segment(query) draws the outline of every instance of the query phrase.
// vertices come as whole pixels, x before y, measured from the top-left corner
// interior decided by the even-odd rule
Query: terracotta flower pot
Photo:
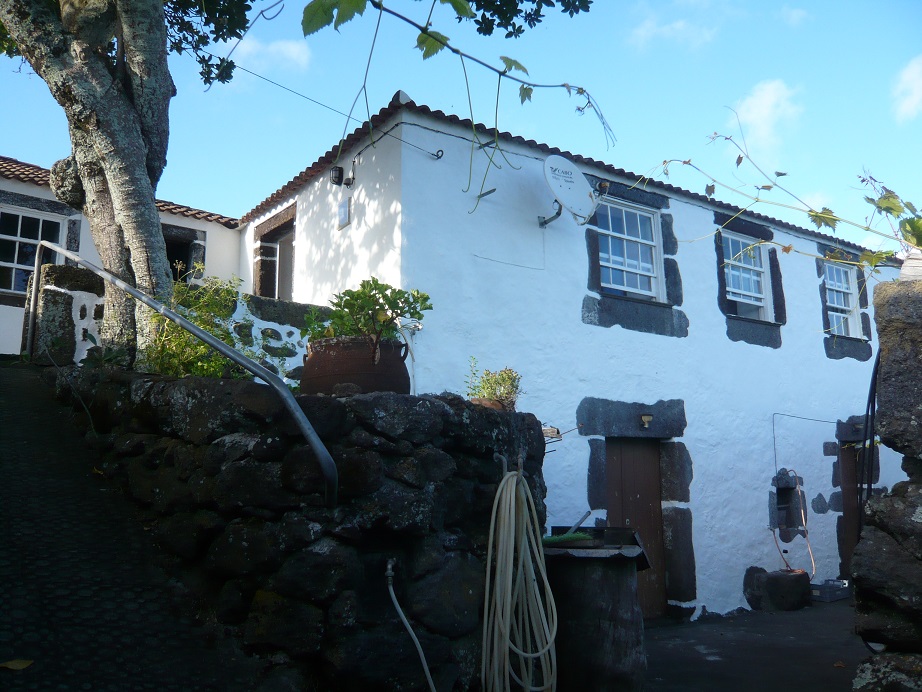
[[[301,378],[301,392],[305,394],[332,394],[336,385],[347,383],[356,384],[364,393],[387,391],[410,394],[410,378],[405,362],[408,352],[408,344],[398,340],[381,340],[376,351],[369,339],[362,337],[335,337],[309,342]]]

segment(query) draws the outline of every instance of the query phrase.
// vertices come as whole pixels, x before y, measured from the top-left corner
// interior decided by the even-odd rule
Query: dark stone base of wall
[[[244,380],[171,379],[113,370],[83,368],[66,371],[57,380],[58,397],[71,401],[79,413],[86,405],[93,428],[86,438],[105,455],[100,470],[146,509],[155,537],[174,560],[194,599],[211,618],[278,669],[270,674],[310,689],[423,690],[427,687],[417,653],[389,598],[386,575],[388,562],[394,560],[394,590],[421,643],[439,690],[466,690],[478,686],[487,540],[493,500],[504,471],[493,452],[523,461],[525,476],[544,524],[543,439],[540,422],[532,415],[502,412],[475,406],[457,396],[361,395],[343,399],[303,396],[297,399],[338,465],[340,504],[333,509],[324,505],[324,482],[318,463],[288,414],[269,388]]]

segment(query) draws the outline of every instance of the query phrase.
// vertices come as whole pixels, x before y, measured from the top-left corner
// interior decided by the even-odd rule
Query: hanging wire
[[[278,17],[284,9],[284,0],[277,0],[277,2],[262,10],[258,13],[248,25],[245,31],[238,39],[225,58],[223,58],[224,62],[216,75],[215,80],[216,82],[222,71],[226,68],[229,63],[231,56],[252,28],[260,18],[264,18],[268,21],[272,21]],[[276,13],[269,17],[268,12],[279,6],[281,5]],[[205,90],[206,94],[214,84],[213,80]],[[203,50],[212,57],[217,57]]]

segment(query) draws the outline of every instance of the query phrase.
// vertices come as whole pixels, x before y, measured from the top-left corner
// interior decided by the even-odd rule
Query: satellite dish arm
[[[538,216],[538,224],[540,228],[545,228],[549,224],[561,216],[563,207],[556,199],[553,204],[556,206],[556,213],[550,217]]]

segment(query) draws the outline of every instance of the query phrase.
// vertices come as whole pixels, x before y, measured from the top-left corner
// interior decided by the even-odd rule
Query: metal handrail
[[[338,490],[338,472],[334,461],[290,391],[281,378],[168,308],[161,303],[126,283],[112,274],[81,258],[76,254],[50,242],[42,240],[37,247],[26,344],[27,355],[32,356],[39,289],[38,285],[44,247],[57,252],[116,286],[187,331],[254,375],[264,380],[281,398],[318,460],[325,480],[327,505],[336,506]]]

